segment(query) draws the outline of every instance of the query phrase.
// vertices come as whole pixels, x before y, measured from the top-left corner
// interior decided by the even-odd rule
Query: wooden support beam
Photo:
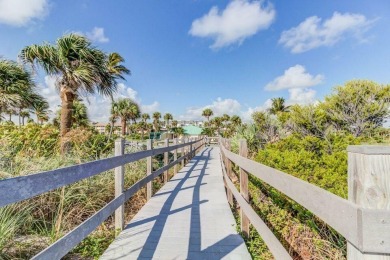
[[[239,171],[240,175],[240,192],[241,196],[245,199],[245,201],[249,203],[248,179],[248,174],[245,170],[240,167]],[[248,238],[249,238],[249,227],[250,223],[248,218],[245,214],[242,208],[240,208],[241,224],[241,230],[242,234]],[[248,152],[247,143],[245,139],[241,139],[239,142],[239,155],[243,157],[247,157],[248,156]]]
[[[150,182],[148,182],[146,186],[146,196],[147,202],[152,196],[153,192],[152,185],[152,181]],[[151,174],[153,170],[152,161],[152,156],[148,156],[146,161],[147,165],[147,175],[149,175]],[[152,148],[152,140],[150,139],[148,139],[146,143],[147,147],[147,150],[151,150]]]
[[[124,165],[122,165],[115,168],[115,198],[121,196],[124,190]],[[124,224],[124,203],[115,210],[115,229],[120,231],[123,230]],[[125,140],[121,138],[120,138],[115,141],[115,156],[120,156],[124,154]]]
[[[181,156],[184,156],[185,154],[185,149],[184,145],[181,149]],[[185,160],[184,158],[181,162],[181,167],[183,168],[185,164]],[[185,138],[183,136],[181,139],[182,144],[186,143],[185,142]]]
[[[177,159],[177,149],[175,149],[174,152],[174,161],[178,160]],[[176,175],[178,171],[177,164],[175,164],[174,169],[174,174]],[[178,139],[176,138],[173,139],[173,144],[174,146],[178,144]]]
[[[168,165],[169,157],[169,152],[164,152],[164,166]],[[165,184],[168,180],[168,171],[169,170],[165,171],[163,176],[164,182]],[[163,146],[168,147],[169,147],[169,139],[168,138],[164,140],[165,144],[164,142],[165,145]]]
[[[390,146],[348,146],[348,200],[365,209],[381,209],[390,210]],[[375,235],[363,236],[368,233],[366,230],[370,230],[372,234],[379,234],[382,229],[388,224],[389,219],[364,218],[364,214],[360,224],[358,224],[358,234],[361,234],[360,240],[363,245],[368,242],[370,242],[380,248],[387,244],[385,239]],[[350,243],[347,244],[347,258],[355,260],[390,260],[390,253],[383,254],[363,252]],[[366,225],[371,222],[369,226]]]
[[[232,165],[230,160],[226,157],[225,156],[225,161],[226,171],[229,178],[233,181],[232,178]],[[233,196],[231,191],[228,187],[227,192],[227,198],[230,205],[232,206],[234,205]],[[230,144],[230,140],[225,139],[224,141],[226,149],[230,151],[231,147]]]

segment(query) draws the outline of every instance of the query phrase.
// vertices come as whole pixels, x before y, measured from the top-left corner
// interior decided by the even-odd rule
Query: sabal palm
[[[30,118],[30,113],[27,111],[20,111],[19,116],[20,116],[22,120],[21,124],[22,123],[23,126],[25,121],[26,116],[28,118]]]
[[[153,115],[153,124],[155,131],[158,131],[159,129],[160,123],[159,125],[159,120],[161,117],[161,113],[159,112],[154,112]]]
[[[271,109],[270,107],[269,110],[270,113],[275,115],[280,112],[287,112],[290,107],[285,105],[285,99],[281,97],[277,98],[273,98],[272,101]]]
[[[164,115],[164,119],[166,123],[166,127],[169,127],[169,124],[170,120],[173,120],[173,118],[172,114],[168,113],[167,113]]]
[[[209,108],[207,108],[203,110],[202,115],[202,116],[206,117],[208,121],[210,121],[210,117],[213,115],[213,111]]]
[[[233,126],[237,126],[241,125],[242,121],[240,117],[236,115],[233,115],[230,119],[230,120],[233,125]]]
[[[150,115],[147,113],[143,113],[141,116],[143,122],[145,122],[150,119]]]
[[[113,76],[118,79],[124,79],[124,74],[131,74],[130,70],[123,65],[121,63],[125,62],[124,58],[119,54],[115,52],[108,54],[108,67],[109,73]]]
[[[80,126],[84,126],[84,127],[89,125],[89,121],[87,112],[87,108],[85,104],[79,100],[75,100],[73,104],[72,123],[73,125]]]
[[[124,98],[126,99],[120,99],[112,104],[112,115],[114,115],[121,118],[122,137],[123,136],[127,135],[126,134],[127,121],[132,118],[137,110],[138,110],[138,114],[140,114],[139,109],[139,107],[137,103],[129,98]]]
[[[6,110],[15,110],[16,106],[20,108],[19,111],[28,106],[31,105],[34,100],[34,98],[38,96],[42,98],[34,92],[35,85],[29,72],[23,67],[19,65],[15,62],[10,60],[0,59],[0,113]]]
[[[42,99],[40,100],[39,100],[32,105],[31,110],[36,115],[37,119],[37,123],[41,123],[45,120],[42,119],[48,118],[49,109],[49,105],[47,101],[43,99]]]
[[[31,45],[23,48],[19,56],[24,63],[31,64],[34,69],[37,64],[49,75],[57,77],[56,84],[60,91],[61,105],[61,128],[60,133],[63,138],[71,128],[72,124],[72,113],[73,103],[80,94],[92,94],[96,92],[110,97],[116,89],[116,78],[110,72],[108,68],[108,58],[105,53],[91,45],[91,43],[86,37],[75,34],[69,34],[58,38],[55,44],[44,43],[41,45]],[[63,152],[66,144],[62,143],[62,150]]]

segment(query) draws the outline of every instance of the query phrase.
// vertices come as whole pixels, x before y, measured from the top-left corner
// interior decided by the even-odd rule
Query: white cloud
[[[368,20],[364,15],[358,14],[342,13],[335,12],[332,17],[322,22],[322,19],[316,16],[309,17],[297,26],[282,32],[279,42],[288,48],[290,48],[292,53],[300,53],[322,46],[332,46],[346,36],[350,35],[360,40],[364,34],[376,20]]]
[[[295,88],[293,89],[289,89],[289,98],[286,102],[286,104],[290,105],[297,104],[304,105],[313,103],[317,100],[315,99],[316,93],[316,91],[312,89],[305,89]]]
[[[267,29],[274,20],[276,12],[271,5],[266,6],[262,6],[262,1],[234,0],[229,3],[225,9],[221,11],[215,6],[210,9],[209,13],[193,21],[191,28],[189,32],[192,36],[212,38],[215,42],[210,47],[216,49],[236,43],[240,44],[247,38],[255,34],[260,30]]]
[[[284,71],[283,75],[276,78],[265,86],[265,90],[274,91],[283,89],[300,88],[306,88],[314,86],[322,83],[324,79],[324,76],[320,74],[314,76],[306,72],[305,68],[301,65],[296,65],[291,67]]]
[[[105,36],[104,32],[104,28],[98,27],[94,27],[91,32],[87,32],[86,35],[91,41],[96,42],[104,43],[109,42],[109,38]]]
[[[219,96],[212,104],[201,107],[191,107],[187,109],[185,114],[178,117],[183,120],[203,120],[202,113],[204,109],[209,108],[213,111],[214,116],[221,116],[224,114],[232,115],[236,114],[240,114],[241,105],[237,100],[231,99],[221,99]]]
[[[94,122],[107,122],[109,118],[110,114],[111,104],[111,98],[106,97],[102,96],[95,94],[97,95],[91,95],[83,99],[88,109],[88,115],[90,120]],[[53,118],[55,116],[55,112],[60,108],[61,103],[60,96],[55,85],[56,81],[56,77],[52,76],[45,76],[44,80],[46,84],[39,84],[39,92],[42,96],[46,98],[49,103],[51,112],[49,117]],[[129,87],[122,83],[119,82],[117,92],[113,96],[115,100],[122,98],[130,98],[136,101],[140,105],[142,113],[150,113],[156,111],[159,107],[159,103],[155,102],[149,105],[142,104],[142,100],[138,97],[138,93],[133,88]]]
[[[156,101],[151,104],[149,105],[141,105],[141,107],[142,113],[146,113],[150,114],[155,112],[159,110],[159,106],[160,106],[159,102]]]
[[[49,0],[0,0],[0,23],[6,24],[19,27],[26,26],[31,22],[35,20],[41,20],[48,14],[49,10]]]
[[[242,111],[241,113],[241,117],[244,122],[254,121],[252,119],[252,114],[255,112],[260,111],[264,111],[271,107],[272,103],[272,101],[271,99],[267,99],[264,103],[263,105],[252,108],[253,107],[247,107],[249,108],[245,111]]]
[[[181,120],[206,120],[202,117],[202,113],[204,109],[209,108],[213,111],[213,117],[218,116],[222,116],[223,114],[227,114],[231,116],[236,115],[240,116],[244,122],[251,121],[251,116],[253,112],[258,111],[263,111],[271,106],[271,101],[269,98],[263,105],[252,108],[253,107],[249,107],[243,108],[241,104],[237,100],[233,99],[224,99],[218,98],[210,104],[200,107],[194,107],[188,108],[184,114],[177,117]]]

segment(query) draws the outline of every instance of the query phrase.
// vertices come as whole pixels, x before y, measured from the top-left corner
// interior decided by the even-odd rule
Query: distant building
[[[197,126],[193,125],[185,125],[187,126],[183,126],[184,131],[185,135],[187,135],[191,137],[197,137],[201,135],[203,129]]]
[[[178,127],[182,127],[191,125],[199,127],[202,127],[204,123],[203,121],[193,120],[179,120],[178,123]]]
[[[106,127],[108,128],[110,124],[111,123],[105,123],[97,122],[92,124],[95,129],[101,134],[105,134],[109,132],[106,132]],[[116,122],[114,125],[114,129],[113,133],[119,135],[121,134],[121,126],[120,122]]]

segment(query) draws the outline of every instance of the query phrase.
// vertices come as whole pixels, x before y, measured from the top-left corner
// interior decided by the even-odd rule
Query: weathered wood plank
[[[242,211],[244,211],[251,223],[255,228],[258,232],[265,243],[273,255],[277,260],[281,259],[282,260],[292,259],[291,257],[283,246],[273,233],[264,222],[257,214],[236,188],[228,176],[223,166],[222,165],[222,170],[226,180],[226,184],[239,205]]]
[[[93,176],[121,165],[136,161],[147,157],[152,156],[189,145],[188,144],[181,144],[176,146],[166,147],[150,150],[137,152],[86,163],[39,173],[7,179],[0,180],[0,207],[27,199],[63,186],[68,185]]]
[[[115,168],[115,197],[118,197],[122,195],[124,188],[124,167],[125,166],[121,165]],[[124,226],[124,204],[123,204],[115,210],[115,229],[117,229],[122,230]],[[115,141],[115,156],[120,156],[124,154],[125,143],[124,139],[120,138]]]
[[[233,216],[226,201],[223,185],[218,151],[218,147],[206,149],[196,156],[167,183],[152,198],[136,215],[102,256],[102,260],[114,259],[118,260],[135,259],[241,259],[251,259],[242,237],[237,233]]]
[[[125,197],[123,193],[122,195],[116,198],[109,203],[100,210],[77,227],[49,247],[45,249],[31,259],[42,260],[47,260],[60,259],[64,256],[73,248],[77,245],[87,236],[94,230],[105,220],[119,207],[126,201],[124,199]]]
[[[246,171],[242,168],[239,169],[240,179],[240,193],[243,198],[248,202],[249,202],[248,178],[248,175]],[[241,230],[244,236],[249,237],[249,224],[250,226],[249,220],[246,215],[243,209],[241,208],[240,207],[241,226]],[[239,142],[239,155],[243,157],[247,157],[248,156],[248,152],[247,143],[245,139],[241,139]]]
[[[140,180],[133,185],[119,196],[110,202],[100,210],[92,216],[52,245],[36,255],[33,259],[59,259],[65,255],[74,247],[79,243],[93,231],[98,226],[113,213],[116,209],[122,205],[129,199],[138,191],[148,183],[150,183],[152,180],[183,160],[184,160],[184,156],[177,160],[161,168]]]
[[[148,200],[152,197],[153,191],[153,189],[152,182],[148,182],[146,186],[147,191],[146,194],[146,199]],[[152,158],[153,157],[149,156],[147,158],[146,164],[147,162],[147,173],[145,174],[150,175],[152,172]],[[152,148],[152,141],[153,140],[149,139],[147,141],[147,150],[151,150]]]
[[[173,160],[176,161],[177,159],[177,153],[178,155],[177,150],[176,148],[174,151],[174,156]],[[175,163],[174,170],[174,175],[176,175],[178,171],[177,163],[176,165]],[[178,140],[176,137],[173,141],[173,145],[176,146],[178,144]]]
[[[168,152],[164,152],[164,166],[168,165],[169,155],[169,153]],[[165,171],[164,174],[163,179],[165,184],[168,180],[168,171]],[[165,139],[164,145],[166,146],[164,147],[169,147],[169,139]]]
[[[390,146],[348,146],[348,197],[351,202],[357,204],[361,209],[361,221],[358,226],[359,232],[359,245],[348,245],[347,250],[347,255],[349,259],[364,260],[390,260]],[[374,211],[378,209],[383,212]],[[388,253],[379,255],[377,253],[384,253]],[[367,209],[371,209],[370,213]]]
[[[358,231],[358,207],[354,204],[320,188],[307,182],[301,180],[293,176],[272,168],[235,154],[222,147],[223,151],[227,157],[240,167],[244,169],[249,173],[257,177],[277,189],[309,210],[340,233],[355,245],[358,245],[359,238]]]

